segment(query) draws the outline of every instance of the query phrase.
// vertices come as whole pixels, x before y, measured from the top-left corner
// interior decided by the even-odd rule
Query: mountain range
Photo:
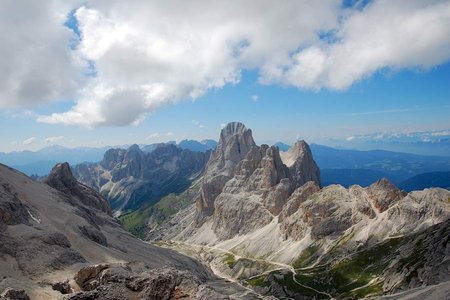
[[[181,192],[191,185],[202,173],[210,152],[196,152],[178,147],[172,144],[160,144],[151,152],[143,152],[138,145],[133,145],[126,149],[109,149],[99,163],[85,163],[76,165],[73,169],[75,178],[100,191],[109,201],[113,210],[117,214],[138,208],[145,203],[151,204],[168,194]]]
[[[184,192],[171,199],[164,197],[161,202],[184,201],[183,208],[170,212],[160,219],[145,214],[147,207],[123,216],[124,223],[141,219],[140,236],[159,245],[187,254],[207,264],[220,276],[233,279],[263,295],[284,299],[357,298],[388,294],[397,294],[406,297],[414,289],[427,287],[427,297],[448,297],[450,292],[449,253],[448,237],[450,232],[450,191],[436,188],[408,193],[399,189],[386,179],[381,179],[366,187],[356,185],[346,188],[340,185],[321,186],[320,171],[310,148],[303,140],[298,142],[285,152],[280,152],[278,147],[255,144],[250,130],[240,123],[231,123],[221,131],[218,147],[210,155],[200,186],[197,182]]]
[[[233,122],[222,128],[215,150],[191,151],[170,143],[159,144],[147,152],[137,145],[107,150],[100,162],[75,164],[57,163],[46,178],[36,181],[9,167],[0,164],[0,277],[0,299],[238,299],[351,299],[376,297],[390,299],[445,299],[450,297],[450,201],[450,191],[442,188],[430,188],[408,192],[397,187],[384,177],[364,186],[354,185],[324,184],[322,171],[313,150],[317,145],[310,146],[301,140],[282,152],[279,146],[256,145],[251,130],[241,123]],[[372,160],[362,159],[360,153],[340,150],[319,148],[322,154],[322,163],[359,166],[362,161],[371,163],[377,175],[390,174],[409,168],[414,171],[436,167],[425,162],[437,163],[434,159],[413,156],[400,159],[391,153],[370,152]],[[409,184],[414,185],[431,176],[418,174]],[[434,172],[432,176],[446,181],[447,172]],[[364,176],[359,170],[355,168],[354,178]],[[390,168],[394,158],[403,163]],[[391,161],[381,161],[390,156]]]

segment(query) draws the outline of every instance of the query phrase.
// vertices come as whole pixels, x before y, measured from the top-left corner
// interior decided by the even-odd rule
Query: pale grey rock
[[[388,209],[390,205],[406,196],[406,192],[402,191],[396,187],[390,182],[385,178],[379,180],[375,183],[369,186],[366,190],[369,196],[369,199],[378,213],[381,213]]]
[[[309,227],[311,230],[311,238],[316,239],[339,235],[352,226],[363,221],[374,217],[374,213],[369,203],[365,198],[355,197],[355,191],[346,189],[339,185],[332,185],[324,188],[318,191],[316,183],[310,183],[300,189],[295,193],[283,212],[283,216],[281,219],[281,228],[285,238],[290,237],[296,240],[302,239],[306,234]],[[292,212],[297,206],[297,210],[294,214]],[[307,199],[303,200],[306,195]]]
[[[305,141],[301,140],[295,143],[287,152],[282,154],[282,158],[285,163],[289,168],[290,174],[294,188],[297,188],[309,181],[313,181],[319,186],[321,186],[320,179],[320,171],[318,167],[313,158],[312,153],[308,144]]]
[[[214,231],[220,239],[228,239],[240,234],[244,234],[253,231],[266,225],[272,221],[273,216],[263,205],[258,197],[253,196],[249,193],[239,194],[230,194],[222,193],[217,197],[215,205],[215,211],[213,219],[213,229]]]
[[[409,236],[398,252],[398,256],[391,262],[391,266],[387,269],[383,275],[385,278],[383,285],[383,291],[392,293],[427,285],[433,285],[450,280],[450,244],[448,240],[450,236],[450,219],[444,222],[433,226],[423,231]]]
[[[320,188],[314,181],[309,181],[302,186],[298,188],[292,193],[287,202],[283,207],[283,209],[279,216],[279,223],[281,223],[288,217],[295,213],[298,209],[301,204],[309,197],[320,190]]]
[[[197,207],[196,222],[197,226],[201,226],[207,217],[211,216],[214,212],[214,202],[216,198],[221,192],[226,182],[233,177],[236,165],[245,157],[252,147],[256,146],[252,136],[251,130],[246,128],[242,123],[236,122],[232,122],[223,128],[221,132],[219,142],[216,148],[211,155],[207,163],[200,195],[197,199],[196,203]]]

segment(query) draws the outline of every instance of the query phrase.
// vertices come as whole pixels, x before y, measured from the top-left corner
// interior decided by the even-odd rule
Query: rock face
[[[279,269],[280,263],[293,265],[298,274],[308,267],[297,279],[306,285],[323,289],[324,295],[339,298],[358,298],[418,287],[424,284],[431,285],[449,281],[448,264],[450,257],[447,239],[450,215],[450,191],[442,189],[430,189],[405,193],[384,178],[365,188],[355,185],[345,188],[340,185],[332,185],[321,188],[320,172],[305,141],[296,142],[287,152],[280,152],[277,147],[265,145],[257,146],[251,137],[251,132],[241,124],[231,123],[222,131],[219,145],[208,162],[200,195],[196,203],[196,211],[188,207],[178,213],[161,228],[165,228],[163,238],[182,241],[184,245],[197,245],[213,256],[219,252],[227,253],[222,262],[220,258],[204,259],[213,264],[215,270],[223,270],[227,274],[241,280],[248,276],[250,285],[261,284],[261,292],[277,296],[309,299],[310,291],[304,294],[289,289],[304,291],[305,286],[292,282],[293,274],[290,270],[267,272],[267,264],[273,263],[272,268]],[[254,277],[256,268],[260,268],[260,277]]]
[[[396,187],[390,182],[384,178],[378,181],[367,188],[366,191],[369,195],[370,201],[377,212],[380,213],[384,212],[390,205],[406,196],[406,192],[402,191]]]
[[[316,182],[320,187],[320,171],[318,167],[313,158],[309,145],[305,141],[301,140],[296,142],[286,153],[280,153],[284,163],[289,167],[291,177],[294,185],[293,187],[297,188],[309,181]]]
[[[289,157],[292,161],[289,167],[284,164],[281,156],[278,147],[265,145],[257,146],[252,137],[251,130],[247,129],[242,123],[230,123],[222,130],[218,146],[211,156],[206,168],[200,196],[197,200],[196,227],[201,226],[208,218],[212,220],[212,230],[222,239],[227,239],[239,234],[244,234],[266,225],[272,221],[274,217],[279,215],[283,207],[294,190],[309,181],[313,181],[320,187],[320,175],[319,170],[313,159],[308,145],[303,141],[297,142],[288,152]]]
[[[70,167],[68,163],[58,163],[51,171],[47,178],[46,177],[45,183],[59,191],[67,196],[71,199],[74,199],[87,206],[93,207],[111,215],[111,210],[109,205],[106,199],[99,193],[85,185],[79,182],[75,179],[73,175]]]
[[[198,212],[196,216],[196,222],[199,227],[204,222],[207,217],[211,216],[214,212],[214,202],[216,198],[222,191],[225,184],[234,174],[235,167],[247,154],[255,144],[252,135],[251,130],[246,128],[242,123],[234,122],[229,124],[221,131],[219,143],[211,155],[207,164],[200,195],[196,202]]]
[[[28,295],[26,294],[25,290],[16,290],[12,288],[7,288],[0,296],[0,300],[28,300],[30,299]]]
[[[182,149],[172,144],[159,144],[150,152],[143,152],[138,145],[133,145],[127,149],[111,149],[106,152],[102,161],[97,164],[81,164],[74,167],[74,176],[83,183],[97,190],[107,198],[113,210],[117,216],[122,212],[139,208],[144,204],[153,204],[165,195],[172,193],[178,193],[189,187],[195,179],[201,176],[211,151],[203,152],[194,152],[186,149]]]

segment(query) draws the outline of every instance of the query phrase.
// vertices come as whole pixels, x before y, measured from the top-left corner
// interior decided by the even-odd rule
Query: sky
[[[0,46],[0,151],[34,150],[56,144],[72,147],[141,144],[184,139],[217,139],[221,128],[228,122],[241,121],[252,130],[257,143],[292,142],[299,139],[325,144],[338,140],[350,142],[356,139],[409,136],[414,133],[422,139],[450,136],[450,1],[391,0],[357,1],[232,1],[215,2],[207,1],[61,1],[5,0],[0,3],[0,32],[2,39]]]

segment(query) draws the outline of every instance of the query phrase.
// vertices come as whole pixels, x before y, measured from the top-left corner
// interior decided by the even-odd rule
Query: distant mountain
[[[99,191],[107,198],[115,215],[137,209],[143,205],[155,204],[160,198],[172,193],[179,193],[191,185],[193,181],[202,175],[204,167],[209,157],[210,152],[197,152],[181,148],[175,145],[161,143],[152,152],[143,152],[138,145],[133,145],[127,149],[110,149],[106,151],[102,160],[98,163],[83,163],[73,167],[74,175],[78,180]]]
[[[328,144],[333,147],[344,147],[348,149],[358,149],[363,150],[378,149],[390,151],[413,153],[423,155],[449,156],[450,152],[450,129],[445,130],[431,131],[409,132],[400,133],[398,132],[380,132],[350,136],[345,139],[336,139],[328,140]]]
[[[432,172],[428,173],[425,173],[414,176],[398,184],[400,188],[401,188],[407,191],[420,190],[427,188],[434,187],[439,187],[449,189],[450,187],[450,172]]]
[[[356,150],[349,150],[337,149],[321,145],[311,144],[311,150],[315,160],[321,169],[366,169],[384,173],[396,181],[401,181],[422,173],[441,171],[450,171],[450,157],[432,156],[427,156],[412,154],[379,150],[364,151]]]
[[[278,142],[273,145],[278,147],[280,151],[284,151],[285,152],[289,150],[290,147],[291,146],[282,142]]]
[[[48,174],[54,165],[58,162],[67,162],[71,164],[76,164],[84,162],[96,162],[101,160],[106,150],[111,146],[98,148],[85,147],[69,148],[57,145],[47,147],[37,151],[21,151],[6,153],[0,152],[0,162],[4,164],[12,166],[22,172],[29,175],[34,174],[40,175],[40,176]]]
[[[383,178],[387,178],[393,182],[397,181],[395,177],[387,173],[375,170],[365,169],[321,169],[321,181],[323,186],[327,186],[333,184],[339,184],[347,188],[352,185],[356,184],[365,187],[370,185],[378,180]]]
[[[181,141],[177,144],[180,148],[185,149],[187,149],[193,151],[201,152],[205,152],[209,150],[213,150],[217,147],[217,142],[213,140],[202,140],[201,142],[194,140],[188,140],[186,139]]]

